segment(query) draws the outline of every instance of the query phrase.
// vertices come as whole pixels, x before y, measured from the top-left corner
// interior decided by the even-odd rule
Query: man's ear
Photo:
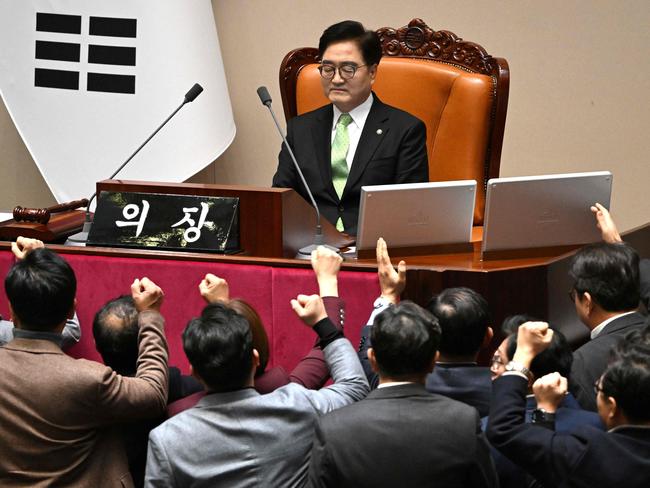
[[[260,364],[260,356],[258,351],[256,350],[258,349],[253,348],[252,352],[253,360],[253,369],[256,371]]]
[[[369,67],[368,66],[369,73],[371,80],[371,84],[374,84],[377,72],[378,65],[376,64]]]
[[[585,307],[586,314],[590,314],[593,310],[594,306],[594,303],[593,298],[589,292],[583,292],[583,293],[580,298],[580,302],[583,307]]]
[[[379,373],[379,371],[374,350],[373,348],[369,348],[367,351],[367,356],[369,360],[372,369],[375,373]]]
[[[481,347],[483,349],[488,347],[489,346],[494,335],[493,329],[492,328],[488,326],[485,333],[483,341]]]
[[[428,369],[428,373],[434,372],[433,371],[434,369],[437,361],[438,361],[440,354],[439,350],[438,352],[437,350],[430,364]]]

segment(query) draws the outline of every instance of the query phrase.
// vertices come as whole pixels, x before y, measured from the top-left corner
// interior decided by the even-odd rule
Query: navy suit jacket
[[[354,157],[343,193],[340,200],[332,183],[331,160],[331,137],[333,121],[333,108],[331,104],[289,120],[287,127],[287,138],[323,216],[334,224],[340,216],[347,234],[356,235],[361,187],[369,185],[428,182],[428,164],[426,144],[426,128],[424,123],[412,115],[383,103],[374,94],[374,100],[364,126]],[[273,187],[294,188],[306,201],[310,201],[288,152],[283,144],[276,173],[273,178]]]
[[[493,393],[487,435],[490,442],[504,455],[527,471],[547,487],[576,487],[593,488],[621,486],[628,488],[647,488],[650,484],[650,427],[624,426],[606,432],[590,425],[577,428],[570,434],[562,434],[537,425],[525,423],[527,380],[517,375],[504,375],[493,382]]]
[[[427,376],[426,383],[426,388],[429,392],[440,394],[475,407],[481,417],[488,415],[490,402],[492,382],[489,368],[470,363],[460,363],[456,364],[450,363],[437,363],[432,373]]]
[[[569,393],[562,402],[556,412],[555,431],[559,433],[571,433],[581,426],[590,425],[604,432],[605,428],[598,414],[581,408],[576,399]],[[512,462],[498,451],[492,447],[492,454],[499,477],[500,488],[518,488],[535,486],[536,480],[524,470]],[[526,400],[526,406],[525,419],[526,423],[531,423],[533,411],[538,407],[534,396],[528,396]],[[487,427],[488,416],[481,420],[483,429]]]
[[[318,421],[312,449],[309,481],[313,487],[357,488],[408,487],[438,486],[443,487],[471,487],[476,488],[497,486],[496,474],[489,454],[489,450],[479,426],[479,418],[476,410],[462,403],[426,391],[422,385],[410,383],[374,390],[363,400],[326,415]]]
[[[588,410],[597,411],[596,398],[593,385],[606,369],[609,359],[610,350],[629,332],[644,326],[645,317],[636,312],[616,319],[607,325],[596,338],[592,339],[574,352],[570,380],[570,389],[582,407]]]

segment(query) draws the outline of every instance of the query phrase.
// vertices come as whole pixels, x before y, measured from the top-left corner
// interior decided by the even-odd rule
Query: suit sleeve
[[[358,356],[369,384],[371,390],[377,388],[379,381],[379,377],[377,373],[372,370],[367,354],[368,349],[372,346],[370,338],[370,335],[376,316],[392,305],[381,298],[375,301],[374,307],[368,320],[367,325],[363,327],[358,351]]]
[[[323,351],[325,359],[330,371],[334,384],[316,391],[312,390],[304,390],[315,410],[320,414],[324,414],[362,399],[368,394],[369,390],[366,378],[353,347],[346,338],[338,338],[326,346]]]
[[[273,176],[272,185],[274,187],[287,188],[298,188],[298,176],[294,165],[288,150],[282,141],[281,150],[278,157],[278,166],[275,175]],[[291,119],[287,125],[287,140],[290,146],[293,148],[293,125]]]
[[[157,432],[155,430],[150,433],[149,439],[145,475],[145,488],[160,488],[176,486],[171,467],[167,454],[164,448],[164,443],[158,440]]]
[[[97,387],[97,396],[95,416],[98,420],[108,421],[112,423],[121,420],[129,420],[137,418],[154,417],[165,413],[168,391],[168,369],[167,365],[168,357],[167,344],[164,333],[164,319],[159,313],[152,311],[146,311],[139,314],[139,351],[136,376],[132,377],[121,376],[108,367],[102,367],[101,377]]]
[[[318,345],[319,339],[314,347],[303,357],[295,368],[291,372],[289,376],[292,383],[297,383],[309,389],[318,389],[322,387],[330,377],[330,372],[324,357],[322,349]],[[338,297],[323,297],[326,312],[331,322],[338,330],[342,330],[342,324],[344,313],[344,301]]]
[[[329,451],[330,447],[327,443],[324,432],[321,423],[319,419],[315,429],[313,445],[312,446],[308,486],[318,488],[335,487],[341,485],[340,477],[331,457]]]
[[[395,176],[395,184],[408,183],[429,182],[429,172],[426,142],[426,125],[421,121],[417,119],[417,123],[407,130],[400,145],[398,159]]]
[[[570,389],[580,405],[583,409],[591,411],[597,411],[596,399],[593,390],[593,384],[585,375],[586,368],[584,355],[579,349],[573,353],[573,360],[571,368],[570,381]]]
[[[575,435],[560,434],[543,427],[525,423],[525,410],[527,381],[517,375],[507,375],[499,378],[493,383],[490,413],[487,430],[487,437],[491,444],[510,460],[532,475],[546,486],[557,486],[567,479],[586,451],[588,445]]]

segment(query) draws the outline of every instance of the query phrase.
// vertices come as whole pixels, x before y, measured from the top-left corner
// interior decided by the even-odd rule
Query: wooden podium
[[[244,254],[251,256],[275,258],[293,258],[300,248],[312,244],[316,225],[316,215],[314,209],[299,195],[294,190],[286,189],[232,185],[195,184],[185,183],[176,184],[172,183],[114,180],[106,180],[97,183],[97,195],[103,191],[118,192],[132,192],[229,197],[239,198],[240,226],[240,244]],[[324,218],[320,219],[326,243],[339,248],[351,244],[350,240],[336,230],[334,226]]]

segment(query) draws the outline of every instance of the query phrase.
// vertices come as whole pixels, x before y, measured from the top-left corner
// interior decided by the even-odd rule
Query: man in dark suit
[[[597,393],[598,412],[608,431],[604,431],[591,426],[585,426],[569,434],[555,432],[555,414],[567,391],[567,380],[558,373],[552,373],[537,380],[533,386],[538,407],[545,410],[547,417],[536,425],[525,423],[526,392],[529,379],[529,369],[533,359],[550,344],[553,332],[544,322],[524,324],[519,330],[516,352],[505,373],[494,382],[491,410],[487,433],[490,442],[512,461],[526,470],[546,486],[595,488],[618,486],[633,488],[650,486],[650,350],[645,343],[640,345],[629,344],[609,366],[594,386]]]
[[[309,477],[312,487],[362,487],[427,486],[448,487],[455,486],[488,487],[497,486],[496,476],[485,440],[481,431],[477,410],[465,404],[427,391],[424,387],[425,376],[434,368],[441,332],[436,318],[426,310],[410,302],[406,301],[387,309],[377,316],[371,332],[372,346],[368,351],[369,362],[379,374],[380,384],[366,399],[326,415],[318,421],[312,450]]]
[[[405,112],[382,103],[371,90],[382,53],[380,42],[376,32],[366,30],[359,22],[345,21],[329,26],[320,38],[319,47],[321,80],[324,93],[333,103],[290,120],[287,127],[287,138],[322,214],[340,230],[356,235],[361,187],[365,185],[424,182],[428,181],[428,163],[426,145],[426,127],[422,121]],[[308,195],[284,144],[279,156],[278,168],[273,178],[273,186],[293,188],[308,201]]]
[[[489,346],[494,331],[489,327],[490,319],[487,301],[478,293],[468,288],[449,288],[432,298],[427,307],[437,318],[443,331],[440,347],[440,355],[434,370],[426,379],[426,387],[428,391],[441,394],[476,407],[482,417],[488,415],[491,392],[491,374],[488,367],[478,366],[477,359],[480,349]]]
[[[598,243],[583,247],[574,257],[571,263],[569,274],[572,279],[571,298],[574,302],[579,319],[591,330],[591,340],[575,351],[571,375],[571,390],[583,408],[596,411],[596,396],[592,385],[602,374],[607,366],[609,352],[627,333],[643,326],[645,318],[637,311],[639,304],[639,257],[635,250],[625,243]]]

